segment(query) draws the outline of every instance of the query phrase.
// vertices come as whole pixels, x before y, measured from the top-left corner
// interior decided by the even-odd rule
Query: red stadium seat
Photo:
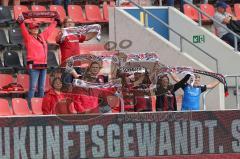
[[[54,11],[58,12],[58,13],[60,17],[60,21],[63,22],[66,17],[66,14],[64,9],[63,6],[59,5],[50,5],[50,11]]]
[[[195,21],[198,21],[198,11],[194,8],[188,4],[184,4],[184,14],[190,18]]]
[[[17,74],[17,83],[22,85],[24,89],[24,92],[27,92],[29,89],[29,75],[27,74]]]
[[[29,109],[27,100],[22,98],[13,98],[12,101],[13,114],[18,115],[31,115],[32,113]]]
[[[46,10],[45,6],[37,5],[32,5],[31,7],[32,11],[46,11]],[[35,18],[35,20],[40,22],[47,23],[48,23],[52,22],[51,18]]]
[[[88,44],[80,43],[80,54],[88,54],[92,51],[106,51],[106,49],[105,49],[103,44]]]
[[[102,18],[100,8],[98,6],[94,5],[85,5],[85,9],[86,17],[87,21],[92,22],[108,22]]]
[[[69,17],[73,20],[74,23],[86,23],[86,20],[83,14],[83,10],[82,10],[81,6],[75,5],[68,5],[68,13]]]
[[[15,5],[13,9],[14,14],[14,18],[16,21],[18,17],[21,13],[22,15],[22,12],[26,12],[30,10],[26,7],[28,6],[20,5]]]
[[[116,4],[114,0],[110,0],[110,4],[109,2],[110,6],[115,6]]]
[[[209,4],[200,4],[200,9],[207,14],[212,17],[213,17],[215,13],[215,9],[213,5]],[[202,16],[202,22],[207,22],[205,23],[212,22],[211,19],[210,19],[207,17],[203,15]]]
[[[31,101],[32,110],[33,114],[38,114],[39,115],[43,114],[42,109],[42,104],[43,98],[32,98]]]
[[[240,4],[239,3],[235,3],[237,4],[234,4],[234,10],[235,16],[238,18],[236,19],[240,19]]]
[[[108,9],[109,5],[106,3],[104,3],[103,6],[103,18],[105,21],[109,21],[109,16]]]
[[[230,5],[227,5],[226,12],[232,15],[233,15],[233,13]]]
[[[2,88],[4,86],[8,85],[8,84],[13,82],[14,80],[12,76],[13,75],[7,74],[0,74],[0,88]]]
[[[9,108],[9,104],[7,100],[5,99],[0,99],[0,116],[6,116],[14,114],[13,113],[10,107]]]

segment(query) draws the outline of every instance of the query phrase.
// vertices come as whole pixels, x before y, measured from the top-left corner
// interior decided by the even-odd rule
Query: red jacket
[[[76,105],[72,98],[72,94],[64,93],[57,94],[53,89],[50,89],[46,94],[43,99],[42,106],[42,108],[43,114],[47,115],[48,114],[74,114],[78,112],[75,109]]]
[[[27,61],[28,67],[29,69],[29,64],[32,64],[32,68],[46,68],[47,66],[47,54],[48,52],[47,43],[46,41],[55,28],[57,23],[55,22],[56,21],[52,22],[50,26],[43,31],[43,32],[38,35],[39,39],[37,39],[29,33],[24,23],[21,23],[20,26],[26,47],[27,53]]]
[[[56,105],[58,102],[59,101],[62,99],[64,99],[64,95],[62,94],[58,94],[52,89],[50,89],[46,94],[43,99],[42,106],[42,107],[43,114],[56,114],[55,109]]]

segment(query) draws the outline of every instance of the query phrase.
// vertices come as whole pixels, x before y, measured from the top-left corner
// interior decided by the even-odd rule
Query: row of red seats
[[[0,106],[1,104],[0,111],[0,115],[2,116],[19,115],[30,115],[35,114],[39,115],[43,114],[42,109],[42,98],[32,98],[31,101],[32,111],[29,109],[27,100],[22,98],[13,98],[12,101],[12,109],[9,105],[8,100],[4,99],[0,99]]]
[[[198,21],[199,15],[198,11],[188,4],[184,4],[184,14],[192,19],[192,20],[197,21]],[[207,14],[212,17],[213,17],[215,13],[215,9],[213,5],[209,4],[200,4],[200,9]],[[238,18],[236,19],[240,19],[240,4],[234,4],[234,10],[235,16]],[[210,22],[211,20],[207,17],[203,15],[201,16],[202,22]],[[227,10],[226,8],[226,12],[232,14],[233,16],[233,13],[231,8],[228,4]]]
[[[17,76],[16,80],[15,80],[14,79],[12,75],[10,74],[0,74],[0,88],[2,88],[2,87],[14,82],[15,81],[19,84],[24,88],[24,91],[19,92],[13,91],[14,92],[8,91],[0,91],[0,94],[17,93],[26,93],[29,89],[29,75],[27,74],[17,74]],[[46,78],[45,91],[48,91],[51,87],[50,82],[50,78],[48,74]]]
[[[85,16],[83,10],[80,5],[68,5],[68,11],[69,17],[73,19],[74,23],[80,23],[78,24],[87,23],[88,23],[109,22],[108,13],[108,7],[111,6],[106,3],[104,3],[103,6],[103,15],[101,12],[100,8],[96,5],[85,5]],[[63,6],[59,5],[50,5],[49,10],[58,12],[61,22],[63,22],[66,16],[65,10],[64,10]],[[21,13],[29,11],[28,7],[23,5],[15,5],[13,10],[14,14],[14,19],[16,20]],[[38,5],[32,5],[31,8],[32,11],[45,11],[47,10],[44,6]],[[34,19],[40,22],[47,23],[51,21],[51,19],[41,18]]]

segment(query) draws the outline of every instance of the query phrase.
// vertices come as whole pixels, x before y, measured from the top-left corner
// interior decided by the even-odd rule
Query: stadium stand
[[[13,82],[14,80],[12,76],[13,75],[7,74],[0,74],[0,88],[2,88],[4,86],[8,85],[8,84]]]
[[[9,51],[5,51],[3,54],[4,60],[4,66],[6,67],[21,68],[22,68],[22,67],[19,57],[18,53],[14,51],[10,50],[7,50]]]
[[[0,106],[1,104],[0,111],[0,115],[3,116],[13,115],[13,113],[10,107],[9,106],[8,100],[4,99],[0,99]]]
[[[88,54],[92,51],[107,51],[104,47],[104,45],[103,44],[99,44],[95,43],[96,44],[90,44],[80,43],[80,54]]]
[[[25,93],[26,92],[29,90],[29,75],[27,74],[17,74],[17,83],[23,86],[24,90],[23,92]]]
[[[28,105],[28,103],[26,99],[20,98],[13,98],[12,101],[13,114],[16,115],[31,115],[32,113],[29,108]]]
[[[233,13],[230,5],[228,5],[226,9],[226,12],[232,15],[233,15]]]
[[[102,22],[108,22],[102,18],[101,12],[99,7],[95,5],[85,5],[85,9],[86,17],[87,21],[95,23],[94,22],[100,23],[99,22],[101,23]]]
[[[58,63],[54,52],[53,51],[49,51],[48,54],[47,62],[48,68],[53,68],[58,67]]]
[[[17,49],[21,49],[24,45],[23,38],[21,31],[21,29],[17,26],[13,26],[15,27],[11,27],[8,29],[9,43],[13,45],[12,47],[13,47]]]
[[[58,13],[60,17],[60,21],[63,22],[66,16],[66,13],[63,7],[64,6],[58,5],[50,5],[50,11],[56,11]]]
[[[38,115],[42,115],[43,114],[42,109],[42,100],[44,99],[40,98],[32,98],[31,101],[32,113]]]
[[[235,3],[237,4],[234,4],[234,11],[235,15],[239,21],[240,19],[240,4],[239,3]]]
[[[23,13],[21,12],[25,12],[29,11],[28,7],[23,5],[14,5],[13,11],[14,15],[14,19],[17,20],[18,16],[21,14]],[[26,24],[28,22],[31,22],[31,20],[25,20]]]
[[[184,4],[184,8],[183,6],[184,10],[184,14],[190,18],[195,21],[198,21],[198,11],[188,4]]]
[[[8,43],[6,35],[4,31],[4,30],[1,29],[0,32],[0,48],[1,50],[5,48],[9,43]]]
[[[12,23],[12,17],[10,8],[6,6],[0,6],[0,24],[4,26],[6,26],[10,24],[11,21]]]
[[[103,11],[103,19],[108,22],[109,20],[108,7],[111,6],[106,3],[103,3],[103,9],[102,7]]]
[[[215,9],[213,5],[209,4],[200,4],[200,9],[207,14],[212,17],[213,17],[215,13]],[[212,21],[207,17],[203,15],[202,16],[202,22],[205,23],[211,23]]]
[[[73,20],[73,22],[78,24],[87,23],[86,18],[84,16],[83,11],[81,6],[75,5],[68,5],[68,13],[69,17]]]
[[[41,5],[32,5],[31,8],[32,11],[47,11],[46,7]],[[35,18],[35,20],[41,23],[50,23],[52,21],[51,18]]]

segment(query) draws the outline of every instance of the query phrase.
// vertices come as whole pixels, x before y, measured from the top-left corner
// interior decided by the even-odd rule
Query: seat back
[[[39,115],[43,114],[42,109],[42,104],[43,98],[32,98],[31,101],[31,105],[33,114],[38,114]]]
[[[215,7],[214,9],[213,5],[209,4],[201,4],[200,7],[201,10],[210,16],[213,17],[215,13]],[[208,21],[211,20],[207,17],[203,15],[202,16],[202,20],[204,21]]]
[[[29,75],[27,74],[17,74],[17,83],[22,85],[25,91],[28,91],[29,89]]]
[[[49,51],[48,54],[47,63],[48,67],[58,67],[58,63],[54,52],[53,51]]]
[[[73,20],[74,23],[84,23],[86,20],[83,14],[83,10],[82,10],[81,6],[75,5],[68,5],[68,13],[69,17]]]
[[[232,15],[233,15],[233,13],[230,5],[227,5],[226,12]]]
[[[0,44],[1,48],[7,45],[8,43],[6,35],[4,31],[4,30],[1,29],[0,32]]]
[[[8,84],[13,82],[14,80],[12,76],[13,75],[7,74],[0,74],[0,88],[2,88],[4,86],[8,85]]]
[[[31,115],[32,113],[29,109],[27,100],[22,98],[13,98],[12,101],[13,114],[18,115]]]
[[[7,100],[5,99],[0,99],[0,116],[6,116],[14,114],[13,113],[10,107],[9,108],[9,104]]]
[[[106,4],[108,3],[104,3],[103,6],[103,19],[109,21],[109,16],[108,9],[109,5]]]
[[[240,4],[239,3],[235,3],[237,4],[234,4],[234,10],[235,16],[238,18],[236,19],[240,19]]]
[[[26,12],[30,10],[26,7],[28,6],[20,5],[15,5],[13,9],[14,15],[14,19],[17,20],[19,15],[23,13],[21,12]]]
[[[59,5],[50,5],[50,11],[56,11],[58,13],[60,17],[60,21],[63,22],[66,17],[66,14],[64,9],[63,6]]]
[[[12,19],[12,17],[11,12],[9,7],[4,6],[0,6],[0,20],[1,24],[3,22],[11,21]]]
[[[20,61],[18,53],[13,51],[6,51],[3,53],[4,61],[4,66],[7,67],[22,67]]]
[[[11,44],[18,45],[22,45],[24,44],[23,39],[22,32],[21,34],[21,29],[18,27],[12,27],[8,29],[9,41]]]
[[[99,7],[95,5],[85,5],[86,20],[87,19],[89,21],[95,22],[99,22],[103,21],[103,19],[101,15],[101,12]]]
[[[193,20],[196,21],[198,20],[198,11],[194,8],[188,4],[184,4],[183,10],[184,8],[184,14]]]
[[[31,8],[32,11],[46,11],[46,7],[41,5],[32,5]]]

